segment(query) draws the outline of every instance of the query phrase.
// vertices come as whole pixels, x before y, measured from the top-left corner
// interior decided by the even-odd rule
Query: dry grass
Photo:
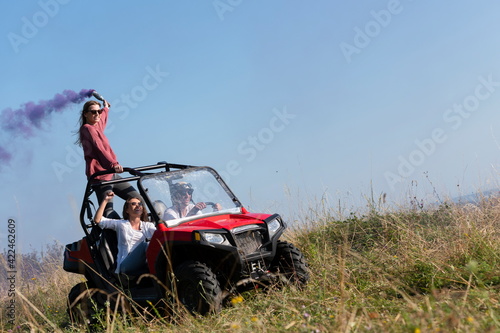
[[[365,216],[355,216],[337,221],[324,212],[316,220],[289,231],[284,235],[305,253],[311,269],[311,279],[307,289],[302,291],[289,288],[281,290],[248,292],[233,300],[232,305],[217,315],[200,318],[189,316],[180,310],[175,317],[146,319],[133,314],[115,319],[103,313],[99,318],[102,330],[110,332],[285,332],[500,332],[500,255],[500,207],[495,200],[486,200],[478,205],[454,206],[444,205],[437,209],[427,211],[422,209],[381,213],[373,212]],[[0,320],[1,326],[16,331],[45,331],[84,332],[82,327],[66,327],[65,298],[71,286],[80,281],[80,277],[63,271],[60,253],[47,257],[36,269],[36,276],[20,276],[15,287],[23,294],[16,297],[16,327],[8,326],[4,310]],[[7,304],[6,292],[2,289],[1,304]]]

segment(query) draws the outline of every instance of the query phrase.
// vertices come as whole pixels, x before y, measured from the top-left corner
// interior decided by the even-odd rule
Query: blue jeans
[[[142,273],[146,273],[149,271],[147,266],[146,259],[146,250],[149,243],[144,241],[143,241],[131,252],[128,255],[122,262],[120,265],[120,273],[124,273],[128,275],[138,275]]]

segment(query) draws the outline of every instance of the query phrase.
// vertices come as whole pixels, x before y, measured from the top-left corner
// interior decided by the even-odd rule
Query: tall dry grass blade
[[[471,287],[473,275],[472,272],[469,277],[468,284],[467,282],[467,287],[463,297],[462,308],[463,309],[466,305],[466,301],[467,303],[468,295]]]
[[[119,304],[122,302],[121,297],[122,297],[121,294],[118,294],[112,319],[110,325],[110,333],[113,333],[115,321],[118,313]],[[107,307],[108,313],[111,307]],[[108,319],[108,324],[109,322],[109,317]],[[108,328],[109,330],[109,327]]]
[[[345,333],[349,333],[351,330],[351,328],[355,326],[355,318],[357,314],[357,310],[353,310],[349,319],[347,323],[344,331]]]
[[[338,265],[339,283],[340,295],[342,303],[343,304],[344,304],[346,299],[345,286],[345,246],[343,245],[339,245],[338,248]]]

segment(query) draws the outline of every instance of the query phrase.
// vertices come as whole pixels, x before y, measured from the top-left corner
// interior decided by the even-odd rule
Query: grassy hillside
[[[299,230],[288,230],[285,237],[303,251],[308,260],[311,271],[311,280],[306,290],[291,289],[247,292],[232,300],[232,305],[218,315],[196,318],[186,314],[180,309],[175,316],[168,318],[146,318],[138,313],[114,320],[103,312],[99,318],[104,331],[113,332],[300,332],[500,332],[500,205],[493,199],[477,205],[444,206],[432,211],[418,209],[386,213],[374,212],[367,216],[353,216],[344,220],[337,220],[325,214],[313,222],[309,222]],[[62,268],[60,250],[52,245],[41,258],[34,255],[26,256],[18,264],[24,273],[18,277],[15,288],[22,293],[16,297],[16,327],[8,326],[5,308],[9,301],[6,289],[1,290],[2,315],[0,321],[1,327],[15,331],[45,331],[84,332],[82,327],[63,326],[67,321],[65,298],[71,286],[80,281],[80,276],[64,272]]]

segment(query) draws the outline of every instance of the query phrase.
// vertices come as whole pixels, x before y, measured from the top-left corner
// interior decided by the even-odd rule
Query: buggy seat
[[[116,269],[116,262],[118,251],[118,246],[117,235],[115,231],[111,229],[102,229],[100,237],[98,243],[98,249],[103,261],[105,268],[110,275],[113,276]]]
[[[104,265],[105,272],[109,280],[117,282],[122,286],[130,286],[131,283],[135,283],[137,279],[140,275],[144,273],[148,273],[147,265],[144,267],[144,271],[138,272],[138,274],[134,276],[122,273],[118,274],[115,273],[116,268],[117,264],[118,245],[117,234],[115,230],[109,229],[102,229],[99,239],[97,248],[102,259],[102,262]]]

